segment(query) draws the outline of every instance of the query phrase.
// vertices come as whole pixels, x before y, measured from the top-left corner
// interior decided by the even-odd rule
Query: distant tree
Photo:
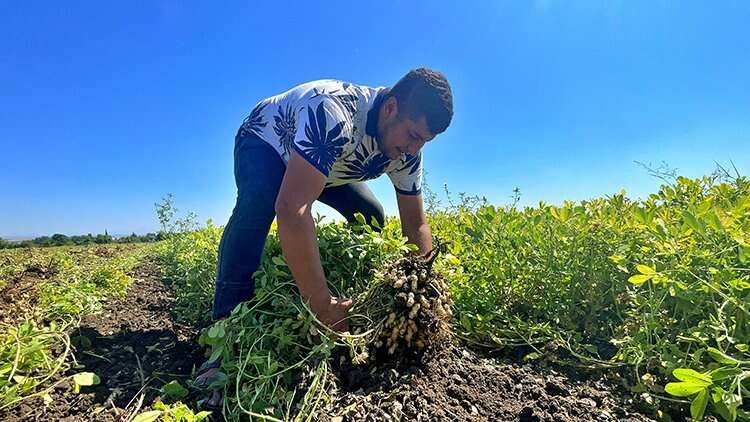
[[[80,235],[72,236],[71,241],[76,245],[85,245],[93,243],[93,237],[90,233],[86,235]]]
[[[52,244],[56,246],[58,246],[67,245],[72,243],[69,237],[63,234],[57,233],[51,237]]]
[[[51,246],[52,244],[52,238],[48,236],[43,236],[33,239],[32,243],[39,246]]]
[[[102,244],[111,243],[113,239],[112,238],[112,237],[107,234],[98,234],[94,239],[94,243],[98,244]]]
[[[68,236],[60,233],[56,233],[51,236],[41,236],[31,240],[17,241],[10,241],[0,238],[0,249],[32,247],[44,247],[68,245],[87,245],[96,244],[121,243],[157,242],[166,238],[165,233],[159,233],[149,232],[142,236],[133,232],[129,235],[117,239],[111,236],[106,229],[104,234],[99,234],[95,236],[90,233],[83,235],[76,235]]]

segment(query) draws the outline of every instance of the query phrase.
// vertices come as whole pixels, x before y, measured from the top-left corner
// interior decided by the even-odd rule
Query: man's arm
[[[419,247],[419,253],[423,255],[432,250],[432,235],[423,208],[422,194],[410,195],[406,195],[397,193],[397,200],[402,228],[403,233],[408,239],[409,243],[413,243]]]
[[[328,288],[320,257],[319,249],[315,232],[315,225],[311,213],[312,204],[319,196],[325,185],[326,177],[297,153],[293,150],[288,164],[275,205],[278,225],[278,233],[283,253],[302,296],[310,305],[312,310],[321,321],[338,330],[344,330],[348,327],[344,319],[352,302],[333,297]]]

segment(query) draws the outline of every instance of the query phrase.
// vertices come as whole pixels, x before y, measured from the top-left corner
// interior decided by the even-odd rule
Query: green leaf
[[[174,380],[162,386],[160,390],[161,394],[172,398],[181,399],[187,396],[188,390],[181,385],[178,381]]]
[[[648,275],[655,275],[656,273],[655,269],[652,268],[646,265],[640,264],[636,266],[636,268],[641,274]]]
[[[99,385],[100,379],[95,373],[89,372],[76,373],[73,377],[74,385],[74,392],[76,393],[80,392],[80,387],[85,386]]]
[[[625,258],[624,256],[620,255],[611,255],[607,258],[611,261],[616,264],[620,264]]]
[[[707,386],[713,383],[712,379],[709,375],[700,373],[694,370],[686,368],[678,368],[673,371],[672,375],[679,380],[691,383],[700,384]]]
[[[741,409],[737,409],[736,411],[737,417],[738,417],[743,421],[750,421],[750,412],[745,411]]]
[[[223,353],[224,349],[224,346],[218,346],[213,349],[211,355],[207,361],[214,362],[220,358]]]
[[[201,421],[208,418],[211,414],[211,411],[202,411],[196,414],[195,415],[196,421]]]
[[[633,211],[634,211],[634,215],[638,221],[642,223],[647,225],[648,224],[647,215],[644,209],[640,207],[635,207]]]
[[[707,351],[709,354],[716,362],[733,365],[738,365],[742,363],[742,362],[728,355],[717,349],[712,347],[707,347]]]
[[[688,382],[674,382],[666,384],[664,389],[668,393],[674,396],[681,397],[688,397],[693,395],[705,389],[708,386],[704,384],[699,384]]]
[[[131,422],[152,422],[157,420],[161,416],[163,412],[159,410],[153,410],[151,411],[143,412],[135,417]]]
[[[750,246],[743,245],[739,245],[739,259],[742,264],[744,264],[750,262]]]
[[[715,210],[711,209],[710,211],[705,214],[705,219],[709,226],[713,229],[718,232],[723,231],[723,227],[721,222]]]
[[[208,336],[211,338],[222,338],[225,336],[225,332],[223,324],[219,322],[210,327],[208,332]]]
[[[222,372],[218,372],[214,377],[214,381],[210,384],[208,388],[212,390],[216,390],[220,389],[224,387],[228,381],[228,379],[227,375]]]
[[[684,221],[695,231],[702,234],[704,231],[704,227],[696,218],[693,214],[686,210],[682,214]]]
[[[537,352],[531,352],[523,357],[523,360],[526,361],[536,360],[542,356],[543,355]]]
[[[275,265],[280,266],[287,266],[286,262],[285,261],[282,257],[278,256],[273,256],[272,259],[272,261]]]
[[[726,421],[732,421],[736,420],[738,413],[738,408],[742,403],[742,399],[739,395],[730,393],[719,387],[716,387],[713,392],[712,396],[713,406],[714,410]]]
[[[642,284],[654,277],[653,275],[648,275],[638,274],[640,275],[635,275],[628,278],[628,282],[635,284]]]
[[[749,350],[749,346],[746,344],[737,344],[734,346],[738,351],[742,352],[746,352]]]
[[[715,384],[726,379],[732,378],[736,377],[742,373],[742,369],[738,367],[722,367],[715,369],[710,372],[711,377]]]
[[[445,257],[445,259],[449,264],[454,265],[458,265],[460,264],[460,260],[455,256],[451,254],[446,254]]]
[[[708,403],[708,389],[704,387],[692,401],[690,408],[692,418],[696,420],[701,420],[705,412],[706,407]]]

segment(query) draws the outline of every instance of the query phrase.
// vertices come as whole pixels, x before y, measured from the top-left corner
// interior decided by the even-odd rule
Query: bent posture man
[[[431,234],[424,214],[421,194],[422,164],[421,148],[449,126],[452,116],[452,94],[446,78],[437,71],[421,68],[409,72],[391,88],[374,88],[333,80],[310,82],[259,102],[242,124],[235,139],[234,170],[238,192],[236,205],[220,242],[213,315],[216,320],[227,316],[238,304],[251,298],[254,293],[253,273],[257,270],[270,226],[275,215],[283,253],[302,296],[320,320],[339,330],[347,329],[346,316],[352,300],[333,297],[327,285],[320,258],[311,208],[314,201],[318,200],[334,208],[350,221],[354,221],[354,213],[361,212],[369,222],[373,217],[382,225],[384,218],[383,208],[363,182],[387,173],[395,188],[403,232],[423,253],[431,250]],[[207,364],[196,382],[210,379],[218,365]]]

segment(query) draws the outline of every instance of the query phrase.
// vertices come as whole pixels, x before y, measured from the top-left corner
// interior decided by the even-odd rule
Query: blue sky
[[[746,175],[750,169],[750,57],[747,48],[750,3],[739,1],[543,1],[513,2],[351,2],[219,2],[144,1],[136,2],[0,2],[0,237],[64,233],[152,231],[158,226],[152,204],[171,191],[179,207],[224,225],[233,207],[232,142],[238,126],[254,102],[309,80],[331,77],[373,86],[388,86],[413,67],[428,66],[445,72],[454,89],[455,115],[452,126],[424,150],[428,184],[439,191],[446,182],[451,190],[483,195],[494,203],[507,203],[513,187],[520,187],[524,204],[583,199],[624,190],[634,197],[646,195],[658,186],[633,160],[657,163],[663,160],[687,176],[699,176],[730,160]],[[395,196],[386,176],[370,184],[390,215],[396,213]],[[320,206],[319,212],[332,215],[336,212]]]

